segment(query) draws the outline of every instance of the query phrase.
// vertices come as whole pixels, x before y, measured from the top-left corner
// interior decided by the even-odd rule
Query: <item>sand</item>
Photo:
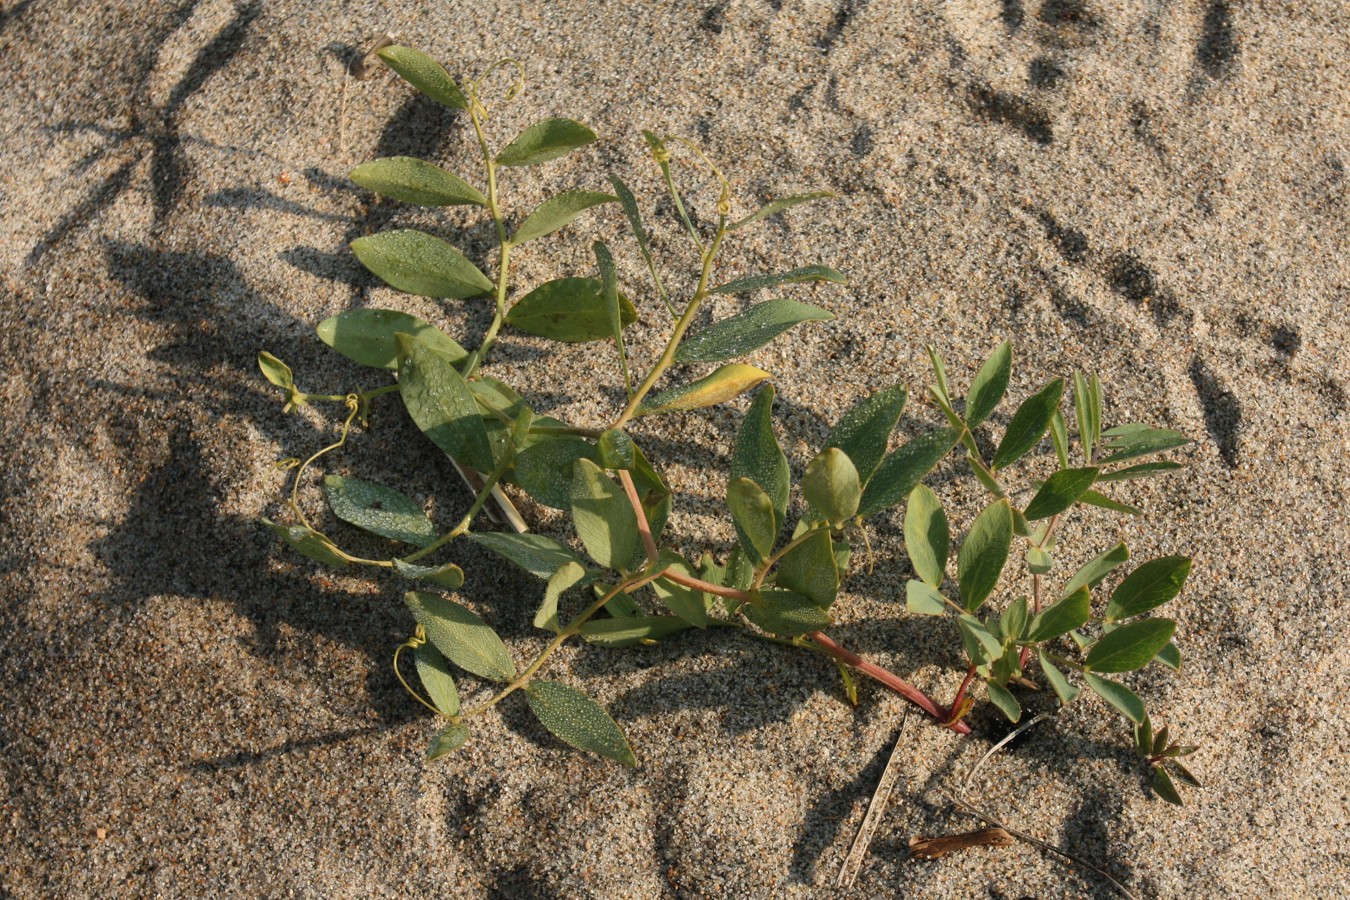
[[[901,726],[903,704],[869,683],[852,709],[822,659],[717,631],[634,651],[569,647],[550,670],[604,702],[638,749],[633,771],[564,748],[515,704],[482,719],[462,752],[432,765],[421,758],[436,723],[397,686],[388,659],[412,627],[396,580],[323,570],[285,550],[258,522],[286,514],[279,457],[313,452],[333,434],[329,410],[287,415],[254,364],[262,348],[283,357],[312,391],[380,383],[320,345],[312,326],[352,306],[393,306],[435,320],[470,344],[488,321],[488,304],[410,298],[377,285],[346,249],[350,239],[395,224],[437,228],[490,268],[488,231],[471,212],[424,213],[374,199],[345,180],[350,166],[378,155],[420,154],[470,176],[474,149],[464,119],[419,99],[388,71],[342,85],[352,48],[388,30],[467,78],[505,55],[522,61],[529,88],[489,123],[499,143],[546,114],[578,117],[602,135],[594,146],[504,183],[516,215],[563,188],[601,189],[615,171],[640,194],[673,289],[688,292],[693,262],[670,216],[655,216],[659,187],[640,129],[690,137],[729,173],[741,214],[774,195],[827,188],[840,199],[791,211],[727,246],[719,278],[821,262],[848,273],[850,284],[784,290],[838,314],[749,358],[775,374],[778,432],[798,474],[844,406],[895,382],[912,389],[901,435],[939,422],[925,396],[925,344],[939,346],[962,386],[1000,339],[1017,342],[1012,399],[1076,368],[1097,371],[1108,386],[1109,420],[1160,423],[1193,436],[1184,473],[1119,491],[1146,516],[1083,515],[1064,527],[1063,567],[1125,539],[1138,557],[1192,554],[1196,572],[1172,607],[1186,666],[1134,678],[1159,721],[1202,748],[1191,767],[1207,784],[1179,810],[1150,797],[1122,718],[1086,697],[994,758],[969,793],[1017,828],[1092,860],[1139,896],[1302,897],[1339,895],[1350,874],[1345,748],[1348,440],[1347,7],[1333,3],[874,2],[584,3],[5,2],[0,10],[4,400],[0,632],[0,891],[10,896],[834,897],[833,881]],[[944,799],[1006,725],[981,702],[968,740],[908,717],[892,801],[850,897],[1114,896],[1107,882],[1025,844],[918,862],[906,841],[980,826]],[[904,613],[901,521],[894,511],[871,524],[877,569],[854,575],[838,605],[837,639],[945,698],[961,676],[955,633]],[[685,550],[727,549],[720,478],[742,403],[634,430],[681,492],[670,535]],[[489,371],[526,389],[536,409],[595,426],[614,414],[613,355],[507,333]],[[402,487],[452,523],[469,499],[390,397],[329,470]],[[636,363],[656,358],[664,325],[619,212],[610,207],[521,250],[513,289],[591,269],[590,241],[606,239],[643,314],[630,339]],[[470,575],[460,598],[495,624],[521,660],[542,644],[529,622],[543,588],[471,548],[453,553]],[[955,459],[934,478],[960,531],[982,502]],[[537,529],[567,538],[566,520],[525,504]],[[714,195],[696,175],[689,197],[708,216]],[[720,297],[707,312],[723,318],[745,301]]]

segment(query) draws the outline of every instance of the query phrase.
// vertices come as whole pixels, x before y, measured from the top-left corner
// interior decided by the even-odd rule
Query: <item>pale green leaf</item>
[[[1064,384],[1063,379],[1055,379],[1023,403],[1014,414],[994,456],[992,463],[993,469],[1001,469],[1015,462],[1036,446],[1046,432],[1057,409],[1062,395]]]
[[[606,568],[622,572],[628,570],[638,549],[639,535],[634,511],[624,491],[593,462],[583,458],[575,462],[571,508],[574,525],[589,555]]]
[[[727,501],[741,545],[754,562],[758,563],[771,555],[778,529],[776,515],[771,499],[757,484],[748,478],[740,477],[732,480],[728,486]]]
[[[906,608],[913,613],[923,615],[941,615],[945,613],[948,607],[943,596],[935,587],[917,580],[909,580],[906,585]]]
[[[402,312],[378,309],[353,309],[325,320],[317,326],[316,331],[320,339],[339,353],[359,364],[375,368],[396,370],[398,365],[397,333],[404,333],[420,339],[458,367],[469,354],[455,341],[427,322]]]
[[[1181,590],[1191,570],[1192,559],[1181,556],[1172,556],[1151,560],[1142,564],[1127,576],[1115,589],[1106,610],[1106,621],[1110,622],[1141,615],[1175,598]]]
[[[414,229],[399,229],[382,232],[357,239],[350,244],[353,251],[364,266],[394,288],[422,296],[459,299],[473,297],[492,292],[495,285],[458,250],[440,238]]]
[[[1010,378],[1012,359],[1012,344],[1005,340],[995,350],[981,368],[972,382],[967,399],[965,414],[968,427],[974,429],[988,417],[1002,400],[1006,392]]]
[[[427,643],[416,647],[414,651],[415,666],[421,682],[433,704],[444,716],[451,717],[458,715],[460,710],[460,701],[452,674],[444,657],[433,645]]]
[[[596,140],[596,133],[580,122],[564,118],[550,118],[528,127],[497,155],[495,162],[501,166],[528,166],[555,159]]]
[[[958,553],[957,568],[962,607],[972,612],[980,608],[996,586],[1007,560],[1013,535],[1011,508],[1005,498],[990,504],[978,515]]]
[[[792,300],[781,299],[763,302],[735,315],[717,322],[683,341],[676,353],[676,359],[683,362],[715,362],[742,356],[765,345],[784,332],[804,321],[833,319],[833,313],[818,307]]]
[[[775,397],[774,388],[770,383],[757,393],[743,419],[733,448],[728,474],[731,479],[746,477],[758,484],[770,498],[777,518],[776,532],[784,523],[790,488],[790,472],[787,460],[780,446],[772,426],[772,407]]]
[[[426,753],[427,761],[433,761],[463,746],[467,741],[470,735],[468,727],[461,723],[453,723],[448,725],[434,736]]]
[[[906,550],[915,571],[921,580],[934,588],[940,587],[944,579],[950,546],[950,534],[948,521],[940,501],[934,492],[920,483],[910,492],[904,520],[904,535]]]
[[[449,171],[419,158],[401,156],[377,159],[357,166],[349,172],[349,178],[359,186],[399,201],[426,206],[472,205],[487,206],[489,201],[478,189]]]
[[[734,231],[747,227],[794,206],[817,200],[837,197],[838,195],[830,191],[819,191],[796,195],[787,196],[773,200],[761,207],[753,213],[729,225],[727,231]]]
[[[889,438],[906,403],[907,393],[905,387],[897,385],[880,391],[858,402],[842,416],[826,441],[826,447],[837,447],[846,453],[857,469],[861,484],[866,485],[876,471],[884,456]]]
[[[1068,633],[1086,623],[1091,614],[1091,602],[1089,589],[1084,584],[1057,602],[1043,609],[1032,618],[1027,635],[1027,640],[1039,643]]]
[[[447,106],[463,110],[469,108],[467,99],[451,77],[441,65],[424,53],[405,46],[387,46],[378,51],[379,57],[393,70],[423,94]]]
[[[635,754],[619,727],[602,707],[583,692],[562,683],[537,679],[528,683],[526,691],[530,709],[545,728],[564,742],[584,751],[591,752],[629,767],[637,766]]]
[[[1062,596],[1068,596],[1081,587],[1094,587],[1111,572],[1129,559],[1128,547],[1123,543],[1119,543],[1087,563],[1071,578],[1062,591]]]
[[[741,607],[741,611],[753,624],[770,633],[786,636],[796,636],[822,630],[833,624],[830,614],[805,596],[787,590],[766,590],[757,592],[753,600]]]
[[[291,368],[271,353],[264,351],[258,354],[258,365],[265,378],[274,385],[288,390],[293,388],[293,374]]]
[[[491,471],[494,466],[494,457],[477,403],[468,385],[449,359],[421,338],[398,333],[396,337],[399,354],[399,390],[405,406],[417,427],[435,444],[453,459],[479,471]]]
[[[519,245],[536,238],[550,234],[562,228],[583,212],[596,206],[617,201],[617,197],[606,193],[582,190],[573,190],[561,193],[545,201],[527,217],[511,237],[512,244]]]
[[[646,415],[689,410],[711,406],[727,401],[749,390],[770,377],[769,373],[752,366],[732,363],[721,366],[710,375],[689,384],[667,390],[644,403],[638,410],[637,415]]]
[[[1123,625],[1107,633],[1093,645],[1085,660],[1084,667],[1095,672],[1114,673],[1134,671],[1147,665],[1167,644],[1175,631],[1176,623],[1168,619],[1150,618]]]
[[[301,554],[318,562],[338,568],[344,567],[350,562],[350,558],[336,547],[330,539],[320,533],[302,525],[287,526],[275,523],[264,517],[261,521],[295,550]]]
[[[598,463],[600,459],[596,446],[579,437],[565,435],[547,437],[528,446],[517,455],[512,480],[523,489],[537,502],[556,509],[570,509],[574,468],[577,459],[586,459]]]
[[[1043,483],[1025,510],[1025,518],[1034,521],[1056,515],[1070,508],[1092,485],[1096,479],[1099,470],[1094,467],[1065,469],[1054,473]]]
[[[1080,689],[1069,681],[1066,677],[1049,659],[1044,652],[1039,652],[1038,657],[1041,668],[1048,682],[1059,698],[1062,704],[1066,705],[1072,702],[1080,693]]]
[[[819,606],[827,608],[833,603],[839,589],[840,577],[830,533],[822,530],[803,541],[782,557],[775,571],[775,583],[778,587],[792,591],[807,597]]]
[[[867,485],[860,503],[859,514],[865,516],[881,511],[900,502],[947,454],[956,445],[961,433],[952,428],[942,428],[919,435],[886,456]]]
[[[1083,677],[1088,687],[1104,699],[1108,703],[1137,724],[1145,720],[1146,714],[1144,703],[1132,690],[1117,682],[1086,672]]]
[[[565,342],[585,342],[602,340],[612,337],[609,305],[605,297],[602,281],[592,278],[568,277],[545,282],[528,293],[510,308],[506,317],[507,324],[531,334]],[[621,322],[625,327],[636,321],[637,313],[631,302],[623,294],[618,294]]]
[[[655,643],[661,639],[694,627],[679,616],[671,615],[594,619],[584,622],[580,629],[580,635],[586,642],[611,647],[627,647]]]
[[[424,548],[438,538],[437,531],[419,504],[399,491],[376,484],[334,475],[326,475],[323,482],[326,495],[333,512],[338,518],[373,534]]]
[[[506,647],[498,636],[482,619],[462,605],[432,593],[420,592],[408,592],[403,597],[417,622],[423,626],[428,638],[445,657],[459,667],[488,680],[507,683],[516,676],[516,668]]]
[[[570,562],[581,563],[581,558],[567,546],[547,536],[535,534],[477,532],[466,534],[466,538],[492,551],[539,578],[547,579],[561,567]]]
[[[807,465],[800,483],[804,497],[812,509],[819,513],[828,521],[837,526],[852,517],[857,511],[861,495],[861,490],[858,472],[846,454],[838,448],[830,447],[820,453]]]
[[[395,571],[406,579],[427,581],[448,589],[455,590],[461,587],[464,582],[464,572],[459,566],[453,563],[448,563],[438,566],[423,566],[407,563],[400,559],[391,560]]]
[[[990,701],[1014,724],[1020,720],[1022,711],[1019,703],[1007,688],[993,681],[987,681],[987,688]]]
[[[577,562],[570,561],[563,564],[548,580],[544,599],[533,620],[534,627],[557,633],[561,631],[558,615],[558,603],[563,593],[585,580],[588,574],[585,568]]]

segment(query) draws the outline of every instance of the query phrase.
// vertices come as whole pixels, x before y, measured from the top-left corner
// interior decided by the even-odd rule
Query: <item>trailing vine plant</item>
[[[1141,697],[1115,677],[1152,663],[1179,668],[1173,621],[1152,614],[1181,591],[1192,562],[1179,556],[1148,560],[1116,580],[1130,556],[1124,543],[1108,548],[1065,579],[1053,579],[1057,526],[1086,507],[1136,514],[1098,488],[1176,470],[1179,463],[1151,458],[1188,442],[1177,432],[1128,422],[1106,429],[1103,385],[1092,374],[1052,380],[1018,404],[990,457],[975,438],[1006,397],[1014,359],[1011,344],[999,344],[958,401],[939,353],[929,349],[935,384],[928,392],[947,422],[888,448],[908,395],[903,385],[881,390],[845,411],[796,484],[773,428],[770,373],[738,360],[801,323],[832,318],[830,311],[791,299],[768,299],[700,329],[697,315],[710,295],[750,295],[805,282],[845,283],[844,275],[821,263],[719,283],[716,264],[736,234],[792,206],[833,196],[821,191],[776,199],[734,220],[730,182],[697,147],[681,139],[644,133],[698,274],[693,291],[680,297],[666,287],[635,197],[620,177],[609,176],[610,192],[576,188],[549,198],[515,224],[504,198],[507,175],[563,156],[596,140],[592,130],[575,120],[548,117],[494,150],[484,82],[501,71],[513,74],[506,101],[523,89],[523,67],[507,59],[461,86],[433,59],[408,47],[386,46],[378,56],[417,90],[467,116],[483,162],[479,186],[420,158],[379,158],[350,172],[356,184],[398,201],[429,206],[471,206],[486,211],[497,239],[495,277],[490,277],[443,238],[408,228],[359,237],[351,247],[367,269],[401,292],[454,300],[491,296],[495,314],[471,351],[431,323],[394,309],[352,309],[318,324],[318,337],[349,360],[396,376],[393,383],[333,395],[301,392],[289,367],[268,352],[258,357],[264,376],[286,392],[286,410],[327,401],[345,409],[335,442],[294,465],[289,524],[265,523],[296,551],[329,566],[375,566],[424,585],[404,596],[417,628],[394,655],[394,668],[406,688],[400,654],[409,650],[423,691],[408,691],[443,720],[427,751],[434,760],[468,741],[474,720],[519,693],[546,729],[573,746],[631,766],[637,758],[618,724],[585,692],[546,675],[555,651],[574,638],[616,649],[651,644],[690,629],[726,628],[830,658],[856,703],[855,674],[873,679],[916,705],[940,725],[965,735],[978,688],[1013,723],[1023,714],[1017,692],[1047,684],[1065,705],[1085,686],[1135,724],[1135,748],[1152,766],[1158,795],[1179,804],[1176,782],[1197,783],[1178,759],[1196,749],[1171,742],[1166,727],[1154,732]],[[942,702],[830,637],[835,602],[870,519],[904,503],[904,542],[915,576],[904,600],[911,613],[950,619],[969,662],[949,701]],[[414,500],[388,487],[331,474],[322,479],[334,517],[407,549],[376,560],[351,555],[310,523],[298,501],[314,462],[343,446],[376,398],[397,392],[413,422],[476,486],[475,500],[457,524],[442,533]],[[756,388],[730,453],[725,500],[738,544],[724,559],[689,559],[662,543],[674,491],[631,435],[635,423],[723,403]],[[536,411],[522,394],[484,370],[503,327],[559,341],[612,343],[625,400],[607,422],[578,426]],[[644,373],[627,356],[623,330],[638,318],[605,242],[593,244],[596,274],[559,277],[512,297],[511,263],[526,244],[556,232],[590,208],[619,203],[650,278],[644,303],[670,323],[663,351]],[[442,555],[460,541],[472,541],[546,582],[533,624],[553,637],[523,666],[487,622],[443,592],[461,588],[465,573]],[[480,513],[504,485],[571,514],[577,545],[535,533],[473,530]],[[957,542],[939,497],[922,480],[955,449],[990,497]],[[678,188],[676,164],[707,170],[719,188],[714,217],[701,225]],[[486,701],[464,708],[456,682],[465,673],[498,686]],[[1050,434],[1054,473],[1037,481],[1021,465]],[[697,380],[668,386],[665,379],[675,362],[711,369]],[[1071,398],[1073,430],[1062,409]],[[805,507],[789,528],[789,510]]]

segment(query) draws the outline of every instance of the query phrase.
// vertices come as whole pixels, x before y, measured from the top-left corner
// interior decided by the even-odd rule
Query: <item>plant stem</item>
[[[759,589],[771,568],[793,549],[820,532],[830,530],[829,523],[810,529],[792,540],[778,551],[761,563],[757,570],[755,578],[752,584],[752,589]]]
[[[505,318],[505,302],[509,272],[511,245],[499,204],[495,162],[488,147],[479,113],[480,105],[475,94],[471,99],[469,112],[472,124],[483,156],[488,183],[489,210],[498,235],[500,247],[498,274],[495,296],[495,315],[478,348],[472,352],[462,373],[466,378],[473,374],[483,361],[493,344]]]
[[[965,698],[968,687],[976,673],[976,666],[970,665],[968,670],[955,695],[949,709],[949,718],[957,714]],[[1027,648],[1023,648],[1024,652]]]
[[[649,561],[655,563],[659,555],[647,518],[630,473],[624,469],[619,469],[618,473],[622,484],[635,514],[637,524]]]
[[[752,596],[750,592],[722,586],[678,572],[672,569],[665,572],[661,577],[681,585],[719,596],[725,597],[743,602],[751,602]]]
[[[842,647],[822,632],[814,632],[806,635],[807,639],[819,646],[831,657],[853,668],[860,673],[892,689],[936,719],[942,725],[960,734],[971,734],[969,725],[961,721],[949,721],[951,711],[946,711],[920,690],[887,670]]]
[[[677,349],[707,293],[707,286],[713,262],[725,235],[725,217],[721,217],[712,245],[703,254],[701,273],[696,289],[683,314],[678,321],[661,357],[631,397],[620,416],[611,427],[617,429],[632,419],[641,403],[657,381],[674,361]]]
[[[453,529],[427,546],[401,559],[406,563],[412,563],[426,556],[457,538],[467,533],[473,520],[482,509],[497,483],[504,474],[510,463],[505,463],[488,476],[483,487],[479,492],[471,508]]]

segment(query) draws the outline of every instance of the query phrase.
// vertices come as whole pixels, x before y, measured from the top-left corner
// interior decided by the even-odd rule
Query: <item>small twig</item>
[[[515,532],[521,534],[527,533],[530,529],[517,509],[509,498],[498,485],[494,485],[491,492],[492,503],[487,506],[487,511],[490,518],[499,525],[505,525]],[[453,466],[473,494],[478,494],[486,484],[486,480],[482,474],[454,460],[451,460]]]
[[[908,706],[904,708],[904,714],[891,752],[850,849],[840,869],[836,885],[840,888],[852,887],[869,847],[898,775],[896,766],[904,736],[905,726],[912,708]]]
[[[908,844],[912,856],[924,860],[934,860],[954,852],[978,846],[1003,847],[1013,845],[1016,841],[1012,834],[1002,827],[995,826],[965,833],[932,838],[911,837]]]

